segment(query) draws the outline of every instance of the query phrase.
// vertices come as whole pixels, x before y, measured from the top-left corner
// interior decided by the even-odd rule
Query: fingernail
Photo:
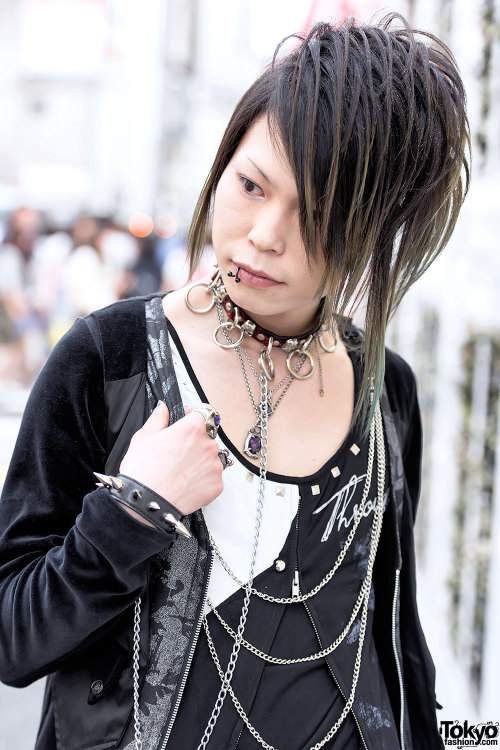
[[[164,405],[166,405],[164,401],[162,400],[158,400],[156,407],[156,408],[160,407],[160,405],[166,406]]]

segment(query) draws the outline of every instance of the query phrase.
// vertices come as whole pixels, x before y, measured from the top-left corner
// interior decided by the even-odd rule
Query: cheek
[[[237,188],[223,174],[215,192],[213,212],[213,227],[212,231],[214,242],[222,240],[225,238],[233,238],[248,232],[248,213],[245,209]]]

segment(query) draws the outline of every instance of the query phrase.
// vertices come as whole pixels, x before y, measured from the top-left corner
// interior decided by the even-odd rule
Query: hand
[[[120,472],[142,483],[170,502],[184,515],[189,514],[213,501],[223,490],[222,476],[223,467],[218,455],[219,447],[217,441],[207,436],[204,417],[198,412],[190,413],[194,407],[186,407],[186,416],[169,427],[169,412],[165,403],[159,402],[144,426],[133,435],[129,448],[120,465]],[[151,526],[143,517],[130,510],[130,514]]]

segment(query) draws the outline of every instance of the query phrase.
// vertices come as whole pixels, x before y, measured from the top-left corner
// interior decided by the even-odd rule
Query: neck
[[[280,337],[297,337],[311,330],[315,325],[317,321],[319,312],[319,304],[316,303],[308,309],[293,311],[271,315],[264,315],[248,310],[244,310],[247,316],[260,327]]]

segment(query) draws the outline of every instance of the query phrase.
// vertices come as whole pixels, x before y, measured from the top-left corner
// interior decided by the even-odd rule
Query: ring
[[[208,404],[201,404],[193,409],[192,412],[199,412],[205,419],[206,429],[207,435],[214,440],[221,422],[220,414],[211,406]]]
[[[298,349],[294,349],[288,354],[286,362],[287,367],[290,374],[294,377],[300,380],[304,380],[309,378],[313,373],[315,369],[314,359],[308,350],[302,351]],[[300,356],[305,355],[309,359],[310,365],[310,369],[307,373],[303,374],[300,373],[292,367],[292,359],[295,354]]]
[[[264,373],[264,374],[268,381],[273,380],[275,375],[275,370],[273,361],[271,356],[271,352],[273,344],[273,338],[270,336],[267,349],[262,349],[258,361],[260,366]]]
[[[189,309],[196,313],[204,314],[210,311],[214,305],[216,301],[221,302],[223,301],[226,294],[226,290],[223,284],[216,288],[221,278],[221,273],[219,269],[215,278],[208,283],[203,281],[195,282],[188,287],[185,294],[185,301]],[[204,308],[196,308],[190,303],[189,298],[190,292],[196,287],[205,287],[208,293],[212,293],[212,298],[208,306]]]
[[[213,339],[216,344],[220,347],[224,349],[228,349],[233,348],[239,346],[243,339],[244,335],[244,331],[242,327],[230,320],[218,325],[213,334]],[[230,343],[221,343],[218,338],[218,331],[231,330],[235,327],[239,332],[239,337],[235,340]]]
[[[222,449],[218,452],[218,456],[221,461],[223,469],[223,470],[227,468],[229,466],[233,465],[233,461],[229,456],[229,452],[226,448]]]
[[[326,345],[323,340],[323,336],[327,330],[327,326],[322,326],[320,330],[320,334],[318,338],[319,343],[324,351],[328,353],[332,353],[336,350],[338,341],[337,340],[337,336],[335,330],[332,329],[333,343],[331,346]]]

